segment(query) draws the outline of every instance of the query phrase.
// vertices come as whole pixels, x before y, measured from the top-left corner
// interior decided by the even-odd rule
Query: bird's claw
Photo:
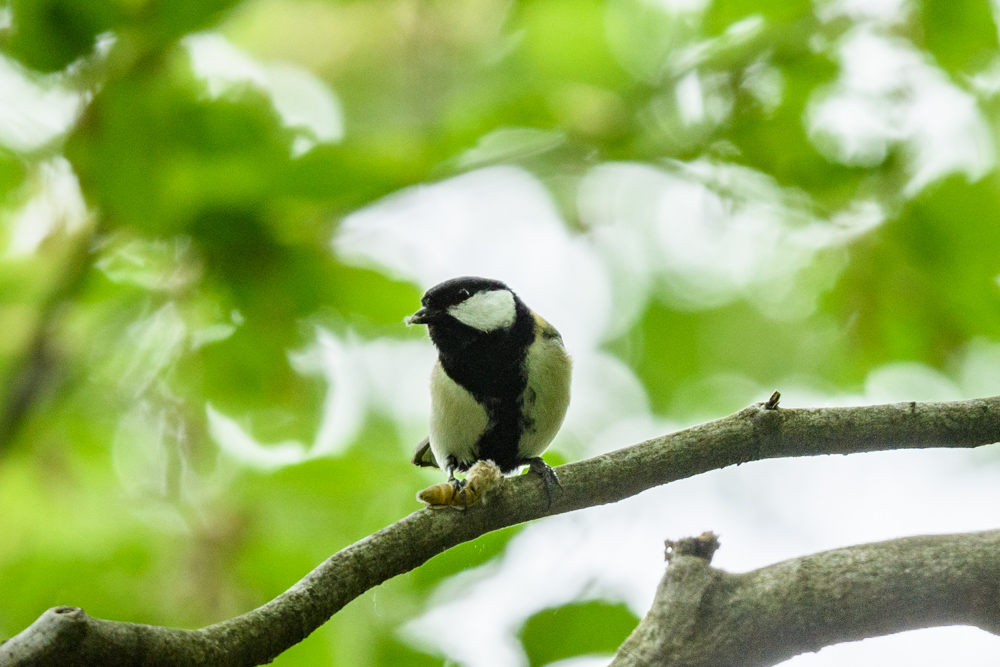
[[[541,457],[536,457],[529,460],[529,471],[541,477],[545,488],[547,499],[547,509],[551,508],[553,493],[557,490],[561,493],[562,487],[557,474],[554,469],[547,464]]]

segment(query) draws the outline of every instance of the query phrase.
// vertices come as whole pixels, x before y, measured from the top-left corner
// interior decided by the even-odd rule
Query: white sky
[[[75,121],[83,106],[84,96],[63,86],[62,76],[57,75],[40,75],[28,71],[15,61],[0,54],[0,144],[16,151],[33,151],[63,135]]]

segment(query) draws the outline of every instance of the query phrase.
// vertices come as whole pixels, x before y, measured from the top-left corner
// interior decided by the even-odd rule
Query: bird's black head
[[[442,328],[470,329],[469,334],[487,334],[508,329],[513,326],[523,305],[514,293],[501,281],[477,277],[460,277],[445,281],[429,289],[421,299],[422,308],[407,319],[407,324],[427,324],[432,331]]]
[[[525,387],[524,362],[529,344],[534,338],[535,324],[530,309],[501,281],[475,277],[460,277],[443,282],[429,289],[421,300],[423,307],[406,320],[408,324],[427,324],[432,341],[438,350],[440,362],[449,376],[479,398],[498,397],[517,397]]]

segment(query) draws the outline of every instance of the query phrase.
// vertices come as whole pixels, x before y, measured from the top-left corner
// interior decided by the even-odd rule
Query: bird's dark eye
[[[470,295],[469,291],[467,289],[463,288],[461,289],[460,289],[458,293],[460,297],[464,299],[469,297]]]

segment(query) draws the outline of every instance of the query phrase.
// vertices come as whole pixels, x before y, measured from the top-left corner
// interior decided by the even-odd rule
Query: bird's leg
[[[454,456],[449,456],[445,466],[445,470],[448,474],[448,481],[453,487],[456,495],[458,495],[464,488],[466,481],[455,478],[455,471],[458,465],[457,461]]]
[[[534,457],[524,461],[529,464],[529,471],[540,476],[544,484],[547,497],[547,508],[551,507],[553,492],[557,489],[561,490],[561,485],[555,470],[551,467],[540,457]]]

